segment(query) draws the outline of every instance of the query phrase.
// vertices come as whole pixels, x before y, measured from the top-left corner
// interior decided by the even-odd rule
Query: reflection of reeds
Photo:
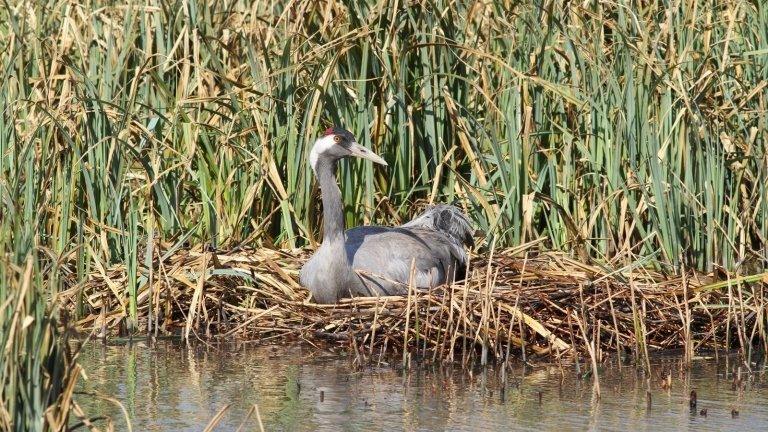
[[[453,286],[424,291],[412,289],[408,296],[347,299],[336,305],[318,305],[308,301],[308,292],[296,283],[297,273],[306,255],[301,251],[291,252],[262,249],[236,253],[179,251],[151,264],[167,269],[151,288],[147,283],[138,288],[137,303],[139,329],[146,330],[148,310],[164,311],[160,321],[160,331],[171,333],[188,332],[196,338],[237,337],[267,341],[289,337],[354,344],[355,350],[374,359],[388,353],[401,355],[404,366],[410,364],[412,356],[441,361],[482,361],[483,357],[502,359],[524,347],[526,351],[543,357],[576,351],[590,355],[595,372],[603,351],[633,346],[642,363],[649,369],[649,349],[712,347],[727,340],[725,335],[735,319],[749,339],[744,344],[762,342],[757,332],[747,333],[748,328],[758,329],[757,314],[741,314],[719,305],[728,303],[727,285],[693,274],[675,278],[648,271],[612,272],[574,260],[563,253],[528,253],[528,258],[519,258],[521,251],[496,251],[492,259],[477,257],[469,278]],[[103,298],[114,295],[108,286],[126,281],[125,268],[117,266],[93,275],[82,289],[92,312],[77,323],[84,328],[116,328],[131,315],[128,306],[101,313]],[[751,295],[753,290],[730,291],[730,296],[739,295],[739,310],[756,310],[760,300]],[[742,278],[738,283],[762,289],[766,273]],[[159,292],[166,303],[154,304],[149,292]],[[75,302],[73,293],[61,300]],[[141,275],[150,269],[140,268]]]

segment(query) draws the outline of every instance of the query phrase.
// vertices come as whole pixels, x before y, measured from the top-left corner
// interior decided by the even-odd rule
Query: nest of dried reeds
[[[177,335],[189,339],[243,339],[270,342],[293,339],[346,345],[362,355],[383,358],[401,354],[405,362],[414,356],[433,361],[457,361],[505,359],[510,356],[584,354],[599,358],[604,351],[631,350],[639,355],[655,349],[685,349],[688,354],[701,347],[746,347],[756,343],[766,344],[764,296],[768,273],[716,281],[710,276],[691,274],[673,277],[639,268],[607,270],[599,266],[583,264],[562,253],[548,252],[497,251],[487,257],[476,257],[471,266],[471,275],[465,281],[427,291],[413,290],[406,296],[348,299],[331,306],[311,303],[308,291],[297,284],[298,272],[307,254],[303,252],[261,249],[235,252],[195,252],[182,249],[139,270],[136,316],[132,318],[125,290],[128,278],[123,267],[98,270],[84,282],[61,294],[72,305],[76,296],[83,295],[89,310],[76,322],[80,328],[91,330],[104,337],[122,331],[153,335]]]

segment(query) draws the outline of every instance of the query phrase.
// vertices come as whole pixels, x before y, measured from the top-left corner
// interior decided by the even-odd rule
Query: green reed
[[[344,164],[340,173],[349,224],[408,218],[419,200],[459,201],[484,231],[505,246],[546,235],[555,249],[585,247],[592,258],[607,260],[659,253],[663,263],[679,265],[681,259],[704,271],[716,264],[730,268],[765,248],[766,208],[765,187],[766,7],[745,2],[717,6],[704,2],[605,5],[594,3],[562,9],[552,1],[530,6],[495,4],[467,6],[441,1],[403,5],[369,2],[296,3],[289,8],[233,1],[206,7],[193,1],[121,6],[103,2],[84,5],[51,4],[42,15],[43,7],[5,11],[3,63],[3,133],[14,138],[3,149],[3,177],[9,179],[50,174],[50,207],[40,215],[42,241],[60,253],[80,242],[91,247],[81,255],[87,263],[137,262],[150,225],[163,240],[191,232],[194,240],[224,246],[242,241],[291,247],[316,240],[320,208],[306,156],[319,130],[329,124],[343,124],[391,163],[385,171],[357,161]],[[13,163],[24,151],[34,154],[31,167]]]

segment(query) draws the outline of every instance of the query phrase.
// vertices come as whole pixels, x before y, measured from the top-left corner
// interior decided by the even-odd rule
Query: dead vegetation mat
[[[288,339],[348,345],[364,355],[413,354],[439,361],[497,358],[534,354],[543,356],[623,350],[686,349],[761,344],[766,347],[764,294],[768,283],[768,273],[744,276],[726,275],[720,278],[688,272],[675,276],[645,269],[641,263],[615,268],[582,263],[563,253],[507,250],[474,257],[467,280],[427,291],[413,290],[406,296],[346,299],[335,305],[313,304],[307,291],[298,284],[298,272],[309,252],[301,250],[283,251],[266,249],[219,252],[186,250],[164,251],[157,247],[155,260],[137,271],[135,305],[130,299],[130,279],[124,267],[96,268],[85,281],[74,283],[58,296],[80,329],[104,338],[127,333],[138,335],[176,335],[186,339],[276,342]]]

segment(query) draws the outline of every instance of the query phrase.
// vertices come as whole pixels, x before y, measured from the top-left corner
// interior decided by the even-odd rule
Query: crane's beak
[[[354,142],[347,148],[351,153],[354,156],[369,160],[375,163],[382,164],[380,165],[388,166],[387,162],[382,158],[376,154],[364,147]]]

